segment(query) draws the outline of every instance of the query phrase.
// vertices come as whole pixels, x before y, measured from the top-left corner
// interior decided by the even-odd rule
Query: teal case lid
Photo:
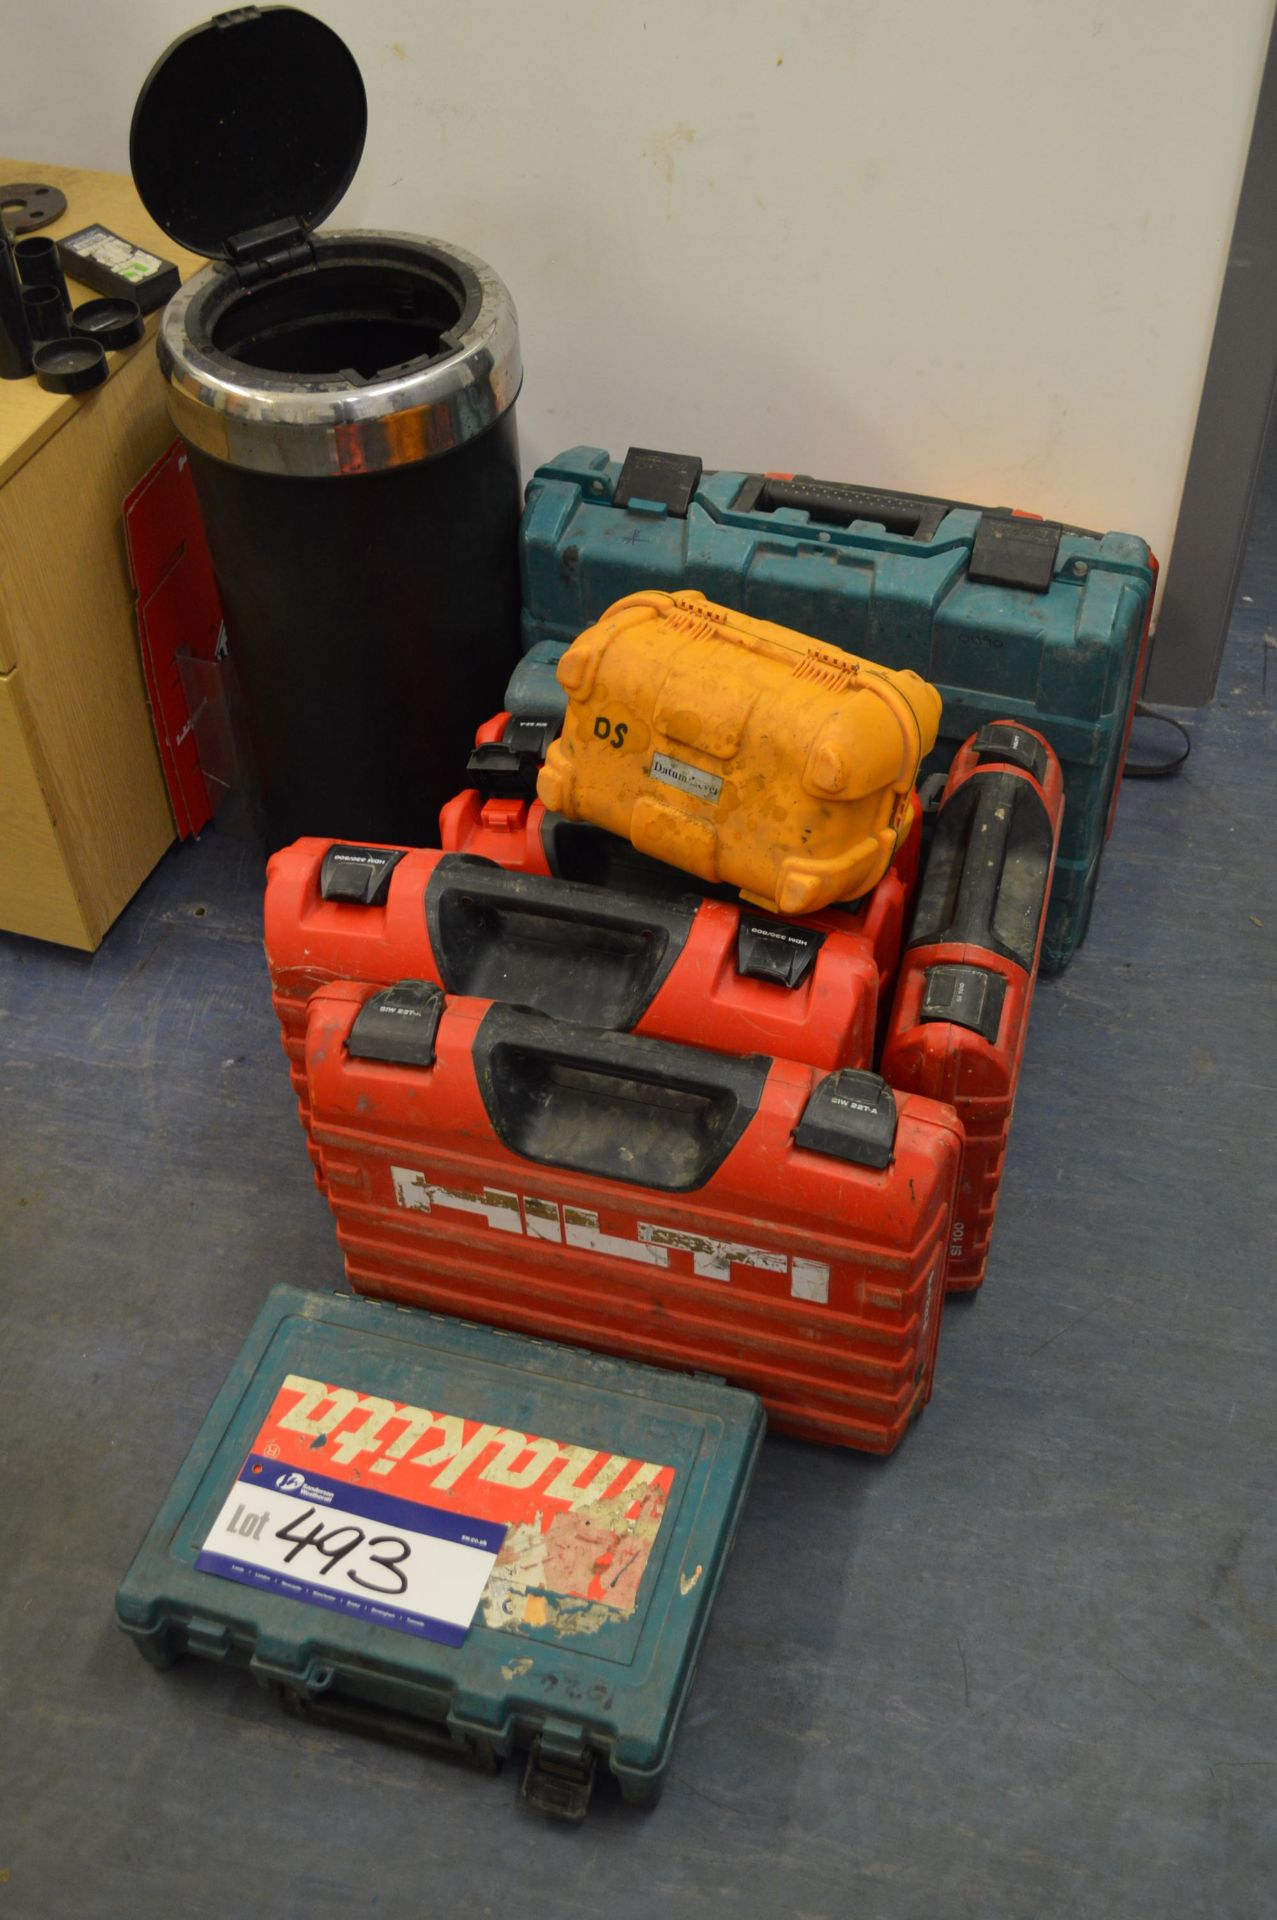
[[[505,703],[515,715],[562,715],[566,698],[553,673],[564,647],[622,596],[642,589],[700,590],[711,600],[786,626],[884,666],[915,671],[936,686],[944,703],[939,734],[923,775],[945,774],[960,742],[992,719],[1011,719],[1042,732],[1061,760],[1066,800],[1041,961],[1043,973],[1061,968],[1085,935],[1123,755],[1157,569],[1146,543],[1132,534],[1061,528],[1041,590],[988,580],[975,565],[985,509],[942,501],[915,533],[879,521],[870,492],[861,519],[751,503],[761,476],[685,463],[689,488],[683,513],[640,498],[616,505],[624,468],[601,448],[578,445],[539,467],[528,484],[519,538],[526,664],[515,669]],[[817,481],[806,485],[835,496],[841,489]]]
[[[271,1292],[118,1592],[116,1618],[150,1660],[161,1667],[187,1652],[249,1669],[298,1714],[429,1746],[441,1743],[488,1767],[519,1745],[532,1749],[524,1791],[545,1810],[577,1818],[585,1809],[596,1758],[606,1760],[627,1799],[648,1804],[658,1792],[765,1428],[759,1400],[708,1378],[654,1369],[414,1310],[280,1286]],[[459,1645],[381,1621],[348,1581],[342,1597],[314,1584],[326,1568],[306,1536],[333,1522],[346,1538],[373,1525],[360,1515],[406,1512],[461,1540],[504,1539],[469,1628],[455,1630]],[[305,1526],[292,1520],[288,1540],[303,1542],[284,1573],[259,1570],[251,1538],[232,1578],[196,1564],[224,1513],[246,1531],[271,1501],[307,1501]],[[356,1509],[323,1513],[324,1497]],[[388,1578],[362,1561],[342,1566]]]

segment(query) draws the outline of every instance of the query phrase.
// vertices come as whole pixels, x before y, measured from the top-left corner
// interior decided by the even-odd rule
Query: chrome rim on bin
[[[246,289],[231,268],[217,263],[200,271],[173,297],[162,318],[157,348],[175,424],[192,446],[238,467],[301,478],[384,471],[438,456],[475,439],[517,399],[522,377],[516,310],[505,284],[487,263],[456,247],[407,235],[354,231],[313,235],[314,263],[274,282],[275,295],[327,274],[364,271],[381,279],[398,274],[407,282],[432,280],[457,316],[440,330],[435,350],[371,371],[276,372],[240,359],[218,340],[251,327],[251,316],[264,297],[259,289]]]

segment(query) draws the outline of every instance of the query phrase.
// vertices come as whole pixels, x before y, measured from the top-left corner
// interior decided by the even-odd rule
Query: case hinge
[[[241,284],[247,287],[314,263],[314,249],[310,236],[296,218],[288,217],[231,237],[227,242],[228,257]]]

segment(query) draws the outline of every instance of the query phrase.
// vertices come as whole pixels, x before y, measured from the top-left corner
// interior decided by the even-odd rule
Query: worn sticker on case
[[[197,1565],[206,1572],[447,1644],[460,1646],[477,1613],[489,1627],[585,1634],[632,1614],[674,1480],[675,1469],[289,1374],[201,1549]]]
[[[730,1282],[733,1264],[787,1276],[792,1297],[828,1303],[830,1265],[779,1249],[769,1249],[633,1219],[633,1233],[605,1232],[597,1211],[548,1198],[524,1195],[487,1186],[477,1191],[431,1182],[421,1170],[394,1166],[390,1169],[397,1205],[418,1212],[455,1212],[482,1221],[493,1230],[604,1254],[640,1265],[669,1269],[673,1252],[690,1257],[690,1270],[698,1277]]]
[[[717,805],[721,797],[723,784],[722,778],[689,763],[659,752],[653,752],[650,776],[657,781]]]

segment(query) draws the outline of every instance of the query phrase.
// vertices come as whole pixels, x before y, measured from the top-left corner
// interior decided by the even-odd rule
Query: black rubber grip
[[[956,499],[899,493],[796,475],[787,480],[749,474],[732,505],[735,512],[771,512],[784,507],[806,511],[815,523],[844,528],[858,520],[882,525],[887,530],[925,544],[934,538],[945,516],[955,508],[981,514],[969,561],[970,579],[1042,593],[1051,585],[1061,536],[1065,533],[1100,537],[1085,529],[1018,515],[1006,507],[991,508]]]
[[[472,1048],[476,1079],[492,1126],[504,1145],[527,1159],[637,1186],[674,1192],[698,1189],[714,1174],[744,1133],[759,1104],[772,1061],[763,1055],[736,1056],[559,1021],[521,1007],[494,1003],[481,1022]]]
[[[1032,965],[1046,900],[1053,841],[1052,823],[1041,795],[1031,779],[999,768],[976,769],[940,809],[914,912],[909,947],[963,944],[985,949],[1029,969]]]
[[[806,511],[815,522],[845,528],[858,521],[880,524],[888,531],[929,543],[953,503],[946,501],[820,480],[797,474],[788,480],[749,475],[734,505],[738,511],[769,512],[784,508]]]
[[[601,1027],[626,1030],[636,1023],[664,983],[689,937],[696,911],[696,899],[663,900],[634,893],[520,873],[462,855],[444,855],[427,884],[425,903],[427,931],[441,979],[449,993],[516,1002],[561,1019],[587,1020]]]

